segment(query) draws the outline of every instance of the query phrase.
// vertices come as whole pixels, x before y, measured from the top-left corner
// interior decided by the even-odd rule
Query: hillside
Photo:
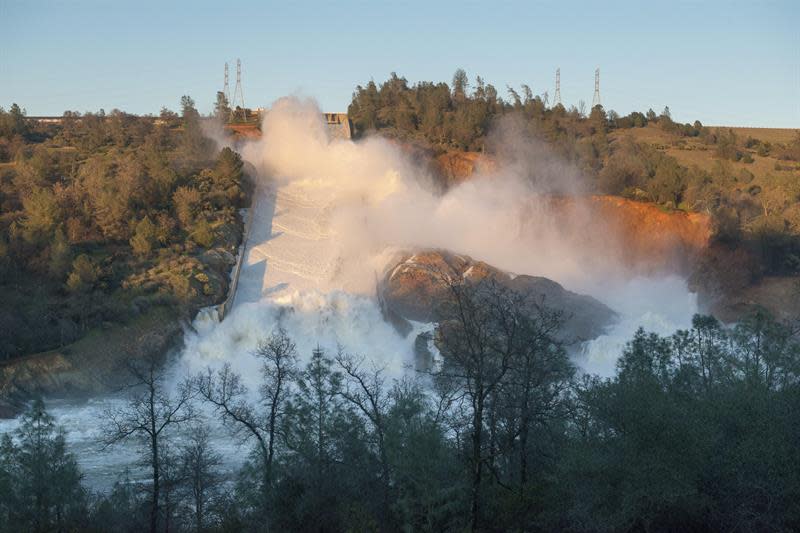
[[[754,174],[754,182],[750,185],[770,186],[776,176],[788,175],[800,180],[800,163],[781,159],[777,152],[759,149],[763,145],[790,145],[800,134],[800,129],[754,128],[715,126],[709,127],[710,131],[731,132],[744,144],[739,150],[743,157],[737,161],[720,157],[716,150],[716,146],[709,144],[699,137],[684,137],[665,130],[657,124],[649,124],[644,127],[613,131],[609,136],[612,142],[626,138],[638,143],[648,144],[676,159],[679,164],[688,167],[696,166],[707,172],[712,172],[718,164],[727,165],[731,173],[740,174],[744,171]],[[750,156],[753,161],[745,160],[745,154]]]
[[[109,338],[158,308],[171,307],[175,327],[182,317],[192,317],[199,308],[220,302],[226,295],[229,272],[241,238],[242,222],[238,211],[244,201],[242,160],[228,148],[218,152],[203,135],[192,99],[184,97],[182,117],[165,110],[157,124],[149,117],[139,117],[118,111],[83,115],[67,112],[59,124],[28,121],[18,105],[0,113],[0,302],[0,361],[48,351],[81,350],[80,340],[98,334]]]

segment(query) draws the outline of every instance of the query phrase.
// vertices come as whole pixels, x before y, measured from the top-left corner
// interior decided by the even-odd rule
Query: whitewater
[[[574,291],[592,295],[619,313],[619,320],[604,335],[573,349],[574,361],[583,371],[611,377],[618,355],[639,326],[663,335],[689,326],[698,302],[682,277],[666,274],[645,277],[625,271],[613,257],[590,257],[579,238],[588,220],[554,221],[539,203],[529,200],[551,184],[522,179],[520,169],[513,166],[469,182],[443,195],[433,192],[425,172],[407,159],[399,148],[378,138],[357,143],[330,138],[314,102],[287,98],[274,104],[262,127],[263,137],[241,148],[241,154],[257,171],[251,229],[242,252],[242,266],[231,311],[221,323],[204,312],[197,316],[170,368],[170,380],[176,384],[188,376],[229,363],[253,391],[258,385],[260,364],[252,354],[259,342],[280,327],[287,331],[305,359],[318,346],[332,353],[340,348],[372,360],[394,378],[414,372],[414,339],[430,325],[417,324],[409,335],[402,335],[383,319],[376,295],[376,285],[399,251],[422,247],[446,248],[518,274],[547,276]],[[65,426],[69,446],[76,454],[90,488],[106,491],[129,468],[131,481],[147,480],[133,443],[102,449],[99,440],[105,409],[123,404],[123,397],[107,396],[81,402],[61,400],[47,402],[58,424]],[[230,437],[222,426],[210,419],[213,443],[231,471],[241,465],[249,450]],[[13,431],[18,421],[0,421],[0,432]],[[548,162],[544,179],[560,170]]]

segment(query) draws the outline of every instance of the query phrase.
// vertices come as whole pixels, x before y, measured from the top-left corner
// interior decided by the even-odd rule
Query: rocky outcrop
[[[557,283],[546,278],[523,275],[515,276],[469,257],[438,250],[429,250],[401,256],[387,272],[379,286],[379,295],[385,311],[396,324],[399,319],[421,322],[435,322],[437,305],[447,297],[447,286],[442,282],[443,276],[475,282],[491,278],[506,287],[526,296],[530,301],[564,313],[565,322],[559,337],[569,344],[592,339],[602,334],[605,328],[615,320],[616,314],[605,305],[591,297],[574,293],[565,289]]]

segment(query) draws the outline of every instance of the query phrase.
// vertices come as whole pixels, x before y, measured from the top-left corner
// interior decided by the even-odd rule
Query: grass
[[[771,176],[792,171],[780,171],[775,169],[775,163],[792,166],[792,162],[781,162],[770,156],[763,157],[758,155],[755,150],[746,150],[754,160],[751,164],[741,161],[721,160],[715,153],[715,146],[705,144],[698,138],[681,137],[665,132],[656,124],[650,124],[646,127],[617,130],[610,135],[611,140],[629,137],[636,142],[650,144],[673,157],[682,165],[688,167],[696,166],[710,172],[719,161],[723,161],[737,175],[742,168],[748,171],[761,181]],[[729,128],[734,130],[738,138],[743,142],[748,136],[772,143],[786,143],[792,141],[800,130],[773,128]],[[729,129],[723,126],[719,129]]]
[[[752,137],[759,140],[771,143],[776,143],[785,144],[791,142],[797,135],[800,130],[800,128],[763,128],[741,127],[713,126],[709,128],[732,129],[736,135],[742,139],[746,139],[748,137]]]

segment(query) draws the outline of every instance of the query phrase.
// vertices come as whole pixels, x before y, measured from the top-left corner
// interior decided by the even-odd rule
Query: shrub
[[[73,261],[72,270],[68,277],[66,285],[68,290],[75,293],[87,292],[93,288],[98,278],[98,270],[87,254],[81,254]]]
[[[146,215],[136,226],[135,234],[129,241],[134,253],[140,256],[148,256],[158,241],[157,236],[157,228]]]
[[[214,236],[213,231],[210,225],[206,220],[201,218],[195,225],[194,229],[191,235],[193,240],[198,244],[206,248],[211,247],[214,241]]]

